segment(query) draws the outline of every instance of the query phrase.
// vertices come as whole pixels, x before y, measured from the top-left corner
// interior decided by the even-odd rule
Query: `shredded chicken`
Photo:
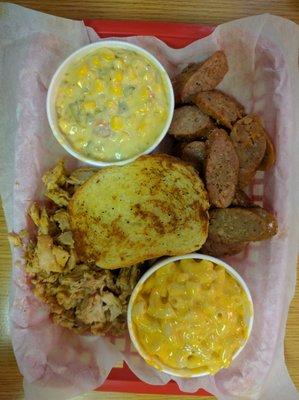
[[[63,232],[69,230],[70,228],[69,216],[67,211],[63,209],[60,209],[56,211],[52,217],[52,220],[58,224],[61,231]]]
[[[101,299],[104,304],[104,310],[106,314],[106,318],[110,321],[112,321],[118,317],[122,312],[122,304],[119,298],[110,292],[105,292],[101,297]]]
[[[53,169],[49,171],[43,176],[42,180],[45,185],[47,191],[48,190],[54,190],[61,187],[65,184],[67,178],[63,160],[60,160]]]
[[[91,324],[95,322],[99,322],[104,324],[106,321],[105,314],[103,306],[103,302],[101,296],[97,294],[86,298],[85,298],[76,309],[76,315],[79,320],[86,324]]]
[[[9,236],[12,243],[16,246],[25,246],[25,270],[32,283],[34,294],[48,305],[53,322],[78,333],[90,333],[96,335],[101,335],[107,333],[121,334],[126,326],[126,315],[128,302],[132,291],[139,277],[139,270],[138,266],[113,271],[102,269],[94,265],[88,265],[80,263],[74,247],[74,240],[72,235],[67,207],[69,201],[75,190],[87,180],[96,170],[88,167],[80,168],[68,175],[61,160],[54,169],[45,174],[43,179],[46,189],[45,195],[54,202],[46,205],[40,205],[34,202],[29,208],[28,213],[37,229],[34,235],[24,245],[25,230],[17,234],[13,232]]]
[[[39,235],[37,238],[37,242],[36,251],[39,267],[43,270],[49,272],[62,272],[67,262],[69,257],[69,253],[59,246],[53,245],[53,240],[50,236],[46,235]]]
[[[14,232],[12,232],[8,234],[9,243],[10,242],[12,246],[19,247],[23,246],[23,242],[22,237],[18,234]]]
[[[63,245],[69,246],[70,248],[74,248],[74,242],[73,238],[72,233],[71,231],[65,231],[67,232],[63,232],[58,236],[57,240]]]
[[[47,197],[59,206],[67,206],[68,203],[72,195],[67,191],[65,186],[67,177],[66,172],[64,166],[63,160],[60,160],[55,167],[44,175],[43,180],[46,188],[45,195]]]
[[[28,214],[31,218],[34,223],[37,227],[39,226],[40,216],[40,209],[37,203],[35,201],[34,204],[33,202],[29,208],[28,213]]]
[[[76,185],[79,186],[81,185],[91,177],[97,171],[95,168],[89,167],[83,167],[77,169],[67,178],[67,182],[72,185]]]
[[[28,213],[38,230],[38,234],[40,235],[44,235],[55,234],[56,228],[53,221],[51,221],[47,210],[45,206],[40,206],[36,203],[33,203],[29,208]]]

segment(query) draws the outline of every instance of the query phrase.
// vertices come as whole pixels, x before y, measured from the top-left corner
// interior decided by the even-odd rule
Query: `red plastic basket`
[[[110,37],[121,37],[141,35],[150,36],[154,36],[165,42],[168,45],[174,48],[182,48],[196,40],[207,36],[213,32],[214,27],[203,25],[188,24],[145,21],[105,20],[84,20],[85,25],[93,28],[101,38]],[[104,384],[96,390],[101,391],[122,392],[144,394],[155,394],[182,395],[183,393],[179,389],[176,383],[172,381],[165,385],[149,385],[139,380],[128,367],[125,363],[121,368],[113,368]],[[210,395],[205,390],[200,390],[192,394],[201,397]]]
[[[109,37],[114,37],[116,36],[121,37],[141,35],[146,36],[154,36],[160,39],[173,48],[182,48],[196,40],[207,36],[212,33],[215,27],[204,25],[162,22],[144,21],[111,20],[92,20],[88,19],[84,21],[85,25],[93,28],[102,38]]]

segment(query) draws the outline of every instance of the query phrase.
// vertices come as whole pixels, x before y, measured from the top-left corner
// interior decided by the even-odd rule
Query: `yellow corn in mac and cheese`
[[[173,262],[159,269],[145,281],[134,301],[132,309],[132,326],[138,341],[148,356],[146,361],[159,369],[159,362],[173,369],[184,370],[194,373],[206,372],[214,374],[221,369],[229,366],[235,353],[246,340],[248,333],[246,318],[251,312],[251,306],[244,290],[234,278],[223,267],[206,260],[187,259]]]
[[[102,48],[83,58],[68,69],[58,90],[56,100],[56,109],[59,128],[73,148],[82,154],[97,160],[112,161],[128,159],[145,150],[158,138],[167,120],[168,100],[166,89],[165,78],[159,70],[152,64],[150,60],[136,52],[122,49]]]

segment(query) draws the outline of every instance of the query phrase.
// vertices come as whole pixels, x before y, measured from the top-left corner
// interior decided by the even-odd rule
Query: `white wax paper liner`
[[[294,292],[298,243],[298,200],[295,196],[298,189],[298,129],[299,125],[298,44],[298,26],[287,20],[269,15],[262,15],[235,21],[218,26],[212,35],[179,50],[172,49],[154,37],[135,37],[124,39],[142,46],[157,56],[172,76],[192,61],[203,60],[218,49],[223,49],[228,57],[229,72],[219,87],[233,95],[246,106],[247,112],[256,112],[261,116],[277,150],[277,164],[270,172],[258,174],[250,189],[254,199],[276,214],[279,222],[279,234],[271,240],[252,245],[249,250],[228,260],[240,273],[246,281],[252,293],[255,307],[255,321],[252,335],[245,349],[229,368],[209,378],[175,379],[182,391],[194,392],[201,386],[222,400],[244,399],[293,400],[299,397],[286,369],[283,350],[284,334],[289,304]],[[72,51],[98,38],[94,31],[85,28],[84,24],[31,11],[12,5],[2,4],[0,32],[1,92],[1,120],[0,187],[8,229],[18,231],[26,226],[26,211],[31,201],[42,196],[41,175],[62,156],[69,158],[53,137],[47,124],[45,102],[48,83],[56,68]],[[128,337],[113,338],[78,336],[51,323],[47,309],[31,293],[28,281],[20,268],[20,252],[14,250],[13,257],[14,261],[10,308],[12,341],[19,368],[24,377],[26,399],[65,399],[93,389],[102,384],[113,366],[124,359],[139,378],[151,384],[163,385],[172,378],[147,366],[131,347]],[[70,165],[75,166],[74,160],[70,160]]]

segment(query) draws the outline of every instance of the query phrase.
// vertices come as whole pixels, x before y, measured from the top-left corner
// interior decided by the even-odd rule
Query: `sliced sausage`
[[[265,171],[269,169],[275,164],[276,160],[276,153],[275,148],[271,139],[267,133],[268,132],[265,132],[266,136],[266,148],[264,156],[258,168],[260,170]]]
[[[182,159],[192,164],[198,171],[202,172],[205,158],[206,154],[206,147],[205,142],[195,141],[194,142],[188,143],[184,146],[182,147],[181,156]]]
[[[218,90],[212,90],[208,91],[199,93],[194,97],[193,101],[202,111],[210,116],[216,120],[220,124],[230,129],[234,123],[245,115],[244,108],[237,100],[230,96]]]
[[[233,242],[235,243],[221,241],[219,238],[208,235],[207,241],[203,245],[200,250],[201,253],[209,255],[216,257],[220,257],[234,255],[239,253],[245,249],[248,244],[249,243],[243,242]]]
[[[251,182],[265,154],[266,146],[266,134],[259,117],[253,114],[252,115],[248,115],[237,122],[234,125],[230,136],[232,140],[239,158],[240,163],[239,180],[239,186],[242,188],[246,186]]]
[[[222,208],[228,207],[231,203],[234,197],[238,181],[239,161],[238,157],[232,142],[227,133],[221,129],[214,129],[210,135],[206,143],[205,176],[206,185],[211,204],[217,207]]]
[[[275,236],[278,230],[278,226],[276,218],[270,213],[263,208],[258,206],[256,206],[249,209],[258,215],[265,221],[266,225],[266,229],[268,233],[269,237]]]
[[[178,75],[173,79],[173,84],[176,102],[181,103],[185,103],[189,101],[193,95],[199,92],[213,89],[221,82],[228,70],[228,66],[226,57],[223,51],[218,51],[202,63],[193,63],[189,65]]]
[[[168,132],[171,136],[173,136],[178,140],[186,141],[190,141],[195,140],[201,138],[205,138],[209,135],[207,134],[215,127],[210,117],[202,112],[198,107],[192,105],[188,105],[175,109],[173,119]]]
[[[265,240],[270,238],[276,234],[277,230],[277,225],[274,224],[275,218],[265,210],[263,210],[264,215],[262,215],[252,209],[234,207],[236,208],[216,209],[210,211],[209,236],[220,238],[218,239],[225,243],[235,243],[255,241]],[[269,225],[269,220],[271,219],[272,223],[273,224]]]
[[[253,206],[253,203],[249,197],[242,189],[238,188],[237,187],[234,198],[232,201],[231,206],[236,206],[243,207],[247,208]]]

